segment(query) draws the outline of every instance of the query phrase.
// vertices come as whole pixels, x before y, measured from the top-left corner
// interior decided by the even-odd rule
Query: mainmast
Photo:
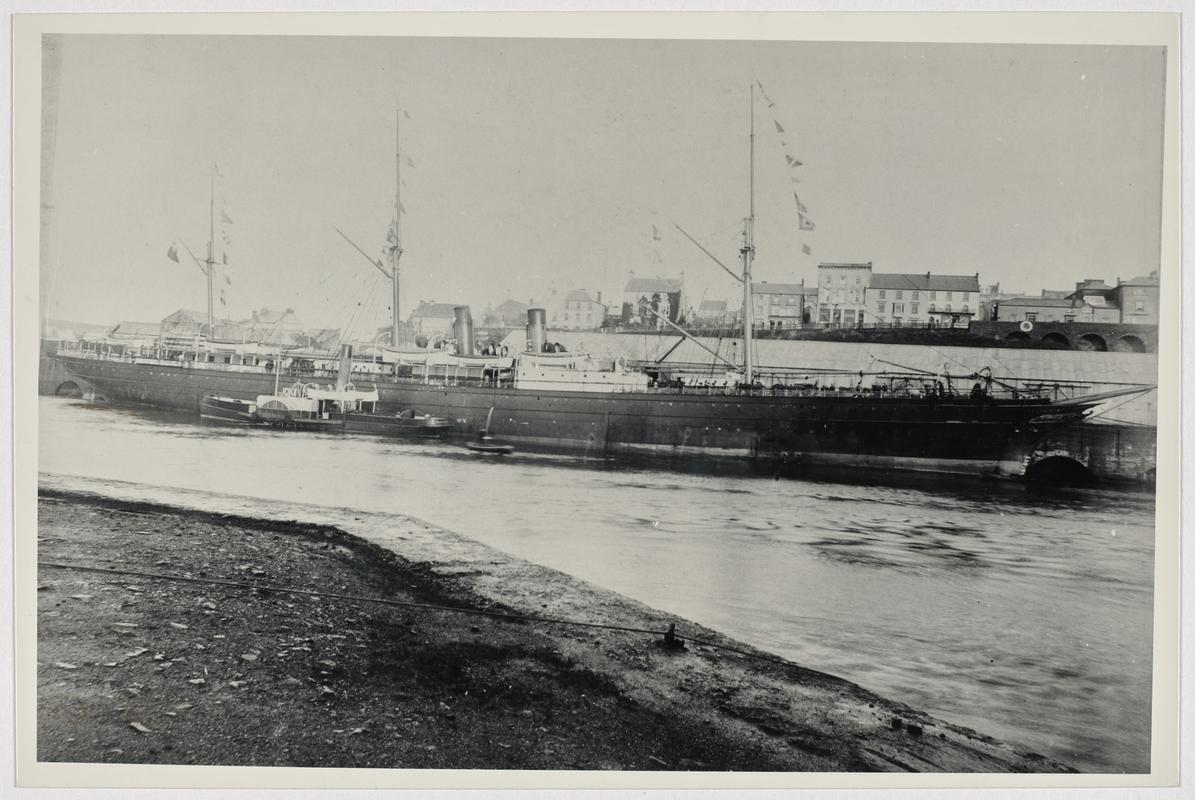
[[[755,148],[754,99],[754,85],[750,85],[750,142],[749,215],[745,221],[742,245],[740,251],[743,264],[743,327],[745,383],[749,386],[753,383],[752,341],[753,323],[752,288],[751,268],[754,251],[753,231],[755,218],[754,209],[754,170]]]
[[[216,172],[216,166],[213,162],[211,181],[210,208],[210,224],[208,250],[205,270],[207,281],[207,312],[209,343],[214,337],[213,277],[215,258],[215,252],[214,237],[215,233],[214,214],[214,184]]]
[[[401,218],[402,214],[401,193],[401,176],[400,111],[396,106],[396,185],[395,218],[393,236],[390,253],[391,259],[391,270],[390,275],[392,286],[392,329],[391,344],[395,349],[399,346],[401,323],[399,306],[400,300],[400,260],[402,252],[401,237]]]

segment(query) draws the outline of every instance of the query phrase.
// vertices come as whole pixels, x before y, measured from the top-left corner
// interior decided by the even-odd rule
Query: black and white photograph
[[[33,520],[23,531],[32,738],[18,737],[41,781],[82,765],[505,771],[652,777],[858,773],[1157,777],[1176,714],[1174,664],[1157,662],[1155,622],[1178,605],[1157,583],[1177,545],[1177,386],[1178,235],[1167,195],[1175,51],[1166,35],[1125,43],[1071,41],[809,37],[788,18],[779,36],[405,34],[402,25],[325,34],[171,26],[116,32],[38,22],[32,59],[16,65],[33,92],[26,230],[17,223],[18,352],[37,355],[37,391],[18,378]]]

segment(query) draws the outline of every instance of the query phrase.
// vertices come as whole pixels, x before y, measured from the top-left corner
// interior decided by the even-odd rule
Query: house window
[[[1145,312],[1145,305],[1143,301],[1137,301],[1135,304],[1135,308],[1136,312],[1141,313]]]
[[[883,302],[877,302],[877,309],[878,313],[883,314],[885,313],[887,303]]]
[[[905,304],[903,303],[898,304],[894,303],[892,309],[894,314],[900,313],[904,313],[905,308]]]
[[[936,291],[930,291],[929,296],[930,294],[930,300],[936,300]]]
[[[1025,312],[1025,318],[1027,321],[1034,322],[1037,320],[1038,312]]]
[[[915,301],[919,299],[919,292],[917,291],[913,291],[911,297],[911,299]]]
[[[886,291],[884,290],[879,290],[878,294],[878,298],[882,300],[886,298]]]
[[[895,293],[895,298],[898,299],[902,299],[903,297],[903,291],[899,290],[898,289]]]
[[[1064,317],[1064,323],[1070,323],[1074,322],[1075,318],[1075,314],[1065,314]]]
[[[935,305],[936,304],[932,303],[929,306],[929,312],[932,313],[935,311]]]
[[[918,314],[919,307],[919,303],[914,302],[910,304],[910,313],[914,315]]]
[[[951,300],[952,298],[952,292],[948,290],[945,294],[945,299],[947,300]]]
[[[944,311],[948,313],[952,310],[950,304],[946,304],[944,308]]]

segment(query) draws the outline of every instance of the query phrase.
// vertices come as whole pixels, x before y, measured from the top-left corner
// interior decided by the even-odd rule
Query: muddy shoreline
[[[40,481],[38,544],[38,761],[346,767],[777,771],[1070,772],[1063,764],[933,718],[843,680],[779,660],[716,633],[549,569],[529,564],[417,519],[43,474]],[[515,620],[371,601],[375,599],[663,631],[674,624],[686,647],[668,647],[660,634]],[[50,564],[86,566],[163,576],[87,572]]]

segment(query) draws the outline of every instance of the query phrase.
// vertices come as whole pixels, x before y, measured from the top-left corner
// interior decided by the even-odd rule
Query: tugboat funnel
[[[473,323],[469,306],[455,306],[454,311],[453,333],[456,340],[456,350],[458,355],[475,356],[475,347]]]
[[[528,352],[537,353],[542,352],[546,337],[546,311],[542,308],[529,308],[527,312],[528,320],[526,331]]]
[[[338,371],[336,387],[338,391],[342,391],[351,381],[352,353],[352,345],[349,343],[342,343],[340,347]]]

